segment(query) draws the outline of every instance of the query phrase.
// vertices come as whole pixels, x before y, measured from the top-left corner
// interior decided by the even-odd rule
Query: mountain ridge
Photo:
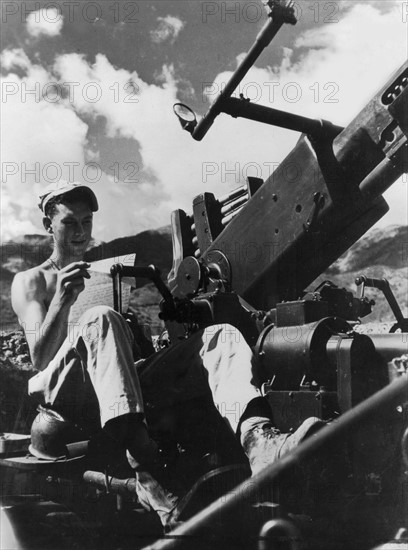
[[[355,277],[360,274],[379,278],[387,276],[403,311],[407,316],[408,298],[408,226],[390,226],[384,229],[371,229],[309,287],[316,287],[320,281],[328,278],[341,287],[346,287],[352,290]],[[136,266],[156,264],[165,280],[172,264],[172,247],[170,226],[165,226],[160,228],[141,232],[136,235],[115,239],[109,242],[93,241],[85,256],[88,262],[132,253],[136,252]],[[0,268],[0,278],[2,314],[1,324],[3,328],[9,325],[16,325],[16,319],[10,304],[10,290],[13,277],[19,271],[28,269],[43,262],[52,252],[52,238],[46,235],[34,234],[22,236],[18,239],[3,244]],[[156,331],[160,329],[161,324],[157,317],[160,296],[152,284],[145,280],[137,280],[137,288],[132,294],[131,305],[144,322],[152,323]],[[377,302],[377,320],[392,320],[392,315],[382,296],[377,291],[372,295]]]

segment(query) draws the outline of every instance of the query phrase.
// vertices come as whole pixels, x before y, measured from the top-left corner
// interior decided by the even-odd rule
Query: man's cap
[[[92,189],[80,183],[75,182],[57,181],[59,182],[52,183],[45,188],[39,196],[39,201],[38,206],[44,213],[47,202],[54,198],[64,194],[64,195],[76,190],[82,190],[85,196],[90,200],[91,210],[95,212],[99,208],[97,199]]]

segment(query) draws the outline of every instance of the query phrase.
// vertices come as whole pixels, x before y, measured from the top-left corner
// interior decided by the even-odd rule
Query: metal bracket
[[[408,318],[404,318],[403,314],[398,304],[387,279],[379,279],[371,278],[361,275],[355,279],[355,283],[357,286],[357,297],[363,300],[365,287],[375,288],[382,291],[396,319],[396,324],[391,329],[391,333],[400,328],[402,332],[408,332]]]
[[[326,199],[325,195],[319,192],[316,192],[313,197],[314,204],[306,222],[304,225],[305,232],[316,232],[316,228],[319,214],[323,208],[325,204]]]

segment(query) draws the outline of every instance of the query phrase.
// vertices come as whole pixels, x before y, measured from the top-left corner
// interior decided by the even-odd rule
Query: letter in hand
[[[85,286],[84,278],[90,279],[90,275],[87,270],[90,266],[90,264],[81,260],[80,262],[74,262],[66,266],[59,271],[57,277],[56,289],[55,296],[59,302],[66,306],[72,306],[76,301],[79,294],[84,290]]]

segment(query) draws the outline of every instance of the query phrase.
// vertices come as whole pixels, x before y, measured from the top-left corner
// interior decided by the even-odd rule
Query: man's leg
[[[204,394],[205,387],[210,387],[214,403],[231,428],[240,438],[241,444],[250,462],[253,474],[283,456],[302,441],[307,435],[321,423],[316,417],[308,419],[292,434],[283,434],[274,426],[269,405],[258,389],[260,384],[258,364],[253,352],[238,329],[228,324],[221,324],[208,327],[146,361],[146,367],[140,376],[144,394],[151,403],[164,403],[168,406],[186,398]]]
[[[255,356],[239,330],[232,326],[223,324],[210,327],[204,330],[202,337],[203,345],[200,352],[203,365],[208,374],[208,380],[215,404],[220,412],[240,438],[241,444],[250,462],[252,474],[256,473],[288,453],[313,431],[323,424],[317,417],[308,418],[293,434],[282,433],[274,426],[270,408],[265,398],[261,396],[258,387],[260,385],[259,370]]]
[[[84,439],[101,428],[99,404],[88,374],[84,368],[78,353],[73,347],[72,338],[66,338],[58,353],[45,369],[30,379],[28,385],[28,394],[41,405],[55,410],[68,419],[76,424],[84,430]]]
[[[137,373],[134,367],[133,346],[133,336],[124,318],[110,308],[98,307],[87,312],[81,317],[80,332],[77,336],[76,349],[85,364],[100,404],[101,420],[104,429],[110,437],[118,439],[126,448],[129,463],[136,473],[136,488],[139,501],[148,509],[154,510],[159,516],[162,523],[166,525],[178,499],[161,486],[155,477],[160,468],[157,444],[150,439],[144,420],[143,398]]]
[[[54,407],[62,413],[75,413],[74,407],[83,402],[91,385],[99,402],[100,423],[103,427],[112,420],[127,414],[143,415],[143,401],[139,381],[133,367],[132,342],[132,335],[123,317],[110,308],[102,306],[98,306],[87,311],[73,327],[60,349],[47,368],[32,378],[29,383],[29,393],[42,404]]]
[[[258,371],[256,359],[245,339],[238,329],[228,324],[210,326],[204,330],[201,337],[201,348],[199,352],[199,357],[206,372],[214,403],[221,415],[228,423],[235,434],[241,419],[249,404],[253,402],[258,403],[262,400],[258,386]]]
[[[144,419],[143,399],[137,374],[135,369],[132,346],[133,336],[126,322],[121,315],[108,307],[98,306],[87,311],[83,316],[48,367],[30,380],[29,392],[43,404],[56,408],[63,414],[83,401],[91,386],[96,394],[99,403],[100,421],[104,433],[119,446],[127,449],[129,463],[136,471],[136,478],[138,486],[138,495],[143,504],[158,513],[160,517],[167,518],[177,502],[147,471],[153,466],[158,457],[157,446],[149,437]]]
[[[75,327],[72,346],[76,351],[86,369],[99,401],[101,423],[104,427],[109,421],[127,414],[144,414],[143,399],[138,378],[133,368],[134,362],[132,348],[133,337],[129,328],[122,316],[109,307],[99,306],[90,309],[82,315],[77,326]]]

